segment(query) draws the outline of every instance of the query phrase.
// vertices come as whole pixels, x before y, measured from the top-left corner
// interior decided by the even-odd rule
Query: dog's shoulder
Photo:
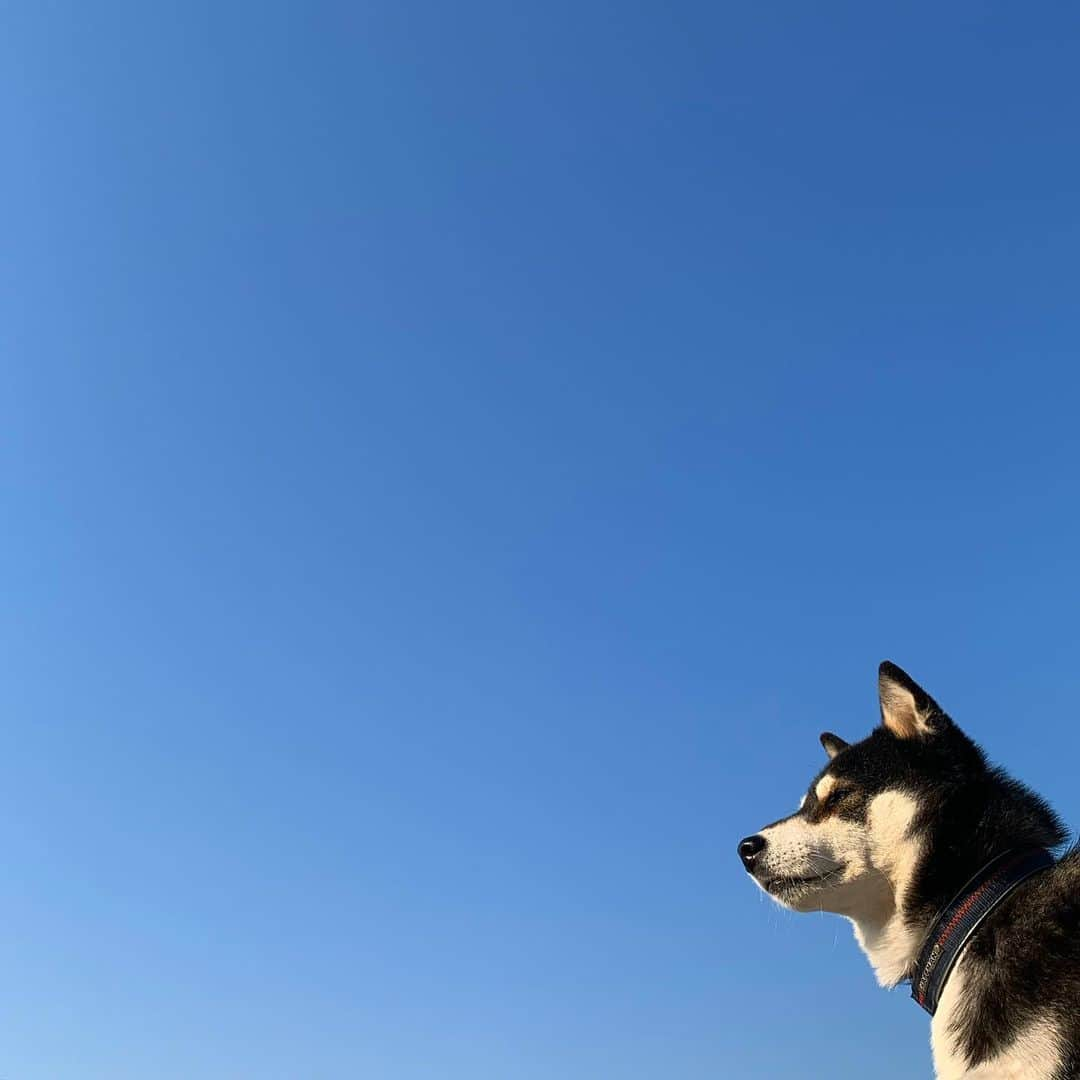
[[[964,986],[954,1029],[965,1058],[976,1063],[995,1060],[1033,1031],[1053,1032],[1060,1060],[1060,1079],[1080,1076],[1080,926],[1080,847],[1073,847],[1050,869],[1035,876],[993,911],[968,945],[955,991]]]

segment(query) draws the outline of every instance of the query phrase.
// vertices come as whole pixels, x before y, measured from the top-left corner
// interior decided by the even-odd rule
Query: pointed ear
[[[938,731],[944,720],[944,715],[936,702],[901,669],[888,661],[883,661],[879,669],[879,697],[883,726],[899,739],[927,738]]]
[[[829,732],[825,732],[820,735],[820,741],[830,760],[836,757],[842,750],[846,749],[849,745],[845,740],[834,734]]]

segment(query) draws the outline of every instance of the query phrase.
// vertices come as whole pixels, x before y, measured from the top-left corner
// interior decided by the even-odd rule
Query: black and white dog
[[[851,745],[829,732],[820,737],[830,761],[813,779],[798,811],[739,843],[739,857],[758,885],[780,903],[797,911],[829,911],[847,917],[882,986],[911,981],[913,998],[930,1013],[934,1063],[938,1078],[1056,1080],[1080,1079],[1080,851],[1053,858],[1067,836],[1059,819],[1041,798],[987,762],[983,753],[909,676],[887,661],[878,672],[882,724],[865,739]]]

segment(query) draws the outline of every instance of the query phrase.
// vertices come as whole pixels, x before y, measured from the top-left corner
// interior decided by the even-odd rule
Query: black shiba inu
[[[930,1013],[934,1064],[939,1079],[1080,1080],[1080,854],[1075,848],[1055,859],[1067,836],[1061,822],[1043,799],[987,762],[984,753],[904,671],[885,661],[878,672],[882,725],[854,745],[828,732],[820,737],[829,762],[813,779],[797,811],[739,842],[738,855],[757,884],[778,902],[797,911],[828,911],[847,917],[880,982],[888,987],[910,980],[914,999]]]

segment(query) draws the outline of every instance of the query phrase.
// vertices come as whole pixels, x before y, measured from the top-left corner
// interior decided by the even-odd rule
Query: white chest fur
[[[931,1040],[937,1080],[1053,1080],[1060,1063],[1060,1045],[1054,1026],[1048,1022],[1039,1021],[1026,1028],[1002,1054],[971,1068],[959,1049],[952,1031],[964,998],[964,973],[962,959],[947,982],[931,1026]]]

